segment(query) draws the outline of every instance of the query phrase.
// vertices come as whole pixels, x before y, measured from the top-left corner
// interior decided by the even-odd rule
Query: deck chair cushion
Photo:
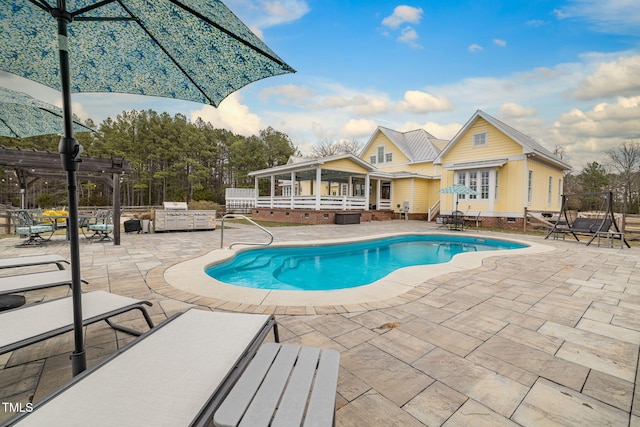
[[[72,281],[72,277],[71,270],[56,270],[12,276],[0,277],[0,295],[46,288],[64,285],[71,285]]]
[[[85,426],[189,426],[238,366],[239,361],[247,358],[247,350],[263,339],[275,321],[272,315],[214,312],[192,309],[178,317],[157,327],[134,342],[119,354],[94,368],[81,374],[61,390],[36,403],[33,412],[19,415],[20,420],[9,425]]]

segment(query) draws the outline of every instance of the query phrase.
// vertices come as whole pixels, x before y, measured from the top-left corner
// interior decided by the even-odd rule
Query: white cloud
[[[253,31],[262,38],[262,29],[284,24],[295,21],[307,14],[311,10],[305,0],[225,0],[225,4]]]
[[[494,44],[501,47],[505,47],[507,44],[507,42],[505,40],[494,38],[493,41]]]
[[[475,44],[471,44],[468,48],[468,51],[474,53],[472,52],[481,51],[483,50],[483,47],[479,45],[474,43]]]
[[[576,168],[589,162],[596,160],[602,163],[603,151],[616,148],[622,143],[629,140],[636,140],[640,138],[640,96],[618,98],[615,103],[602,103],[598,104],[590,110],[585,111],[575,108],[559,116],[551,129],[553,140],[557,145],[562,146]]]
[[[542,20],[536,19],[532,20],[530,20],[526,22],[526,25],[532,27],[536,28],[542,26],[546,24],[546,22]]]
[[[424,123],[420,123],[411,121],[407,121],[393,129],[403,132],[419,129],[424,129],[438,139],[451,140],[462,127],[462,124],[456,123],[451,123],[443,125],[432,121],[428,121]]]
[[[640,24],[640,2],[633,0],[570,0],[567,6],[553,11],[558,19],[567,19],[571,18],[583,20],[592,23],[595,29],[601,31],[606,32],[628,34],[636,35],[638,27]]]
[[[401,110],[413,113],[425,113],[439,111],[450,111],[453,109],[453,105],[445,96],[437,96],[421,91],[415,90],[405,91],[404,97],[404,101],[401,101],[398,105]]]
[[[626,96],[635,94],[640,91],[640,55],[629,57],[621,57],[615,61],[600,64],[596,71],[579,83],[579,86],[573,94],[577,99],[593,99],[617,96]]]
[[[507,102],[500,107],[500,114],[503,116],[513,118],[519,118],[533,116],[537,115],[537,110],[534,108],[526,108],[518,104],[511,102]]]
[[[400,27],[403,23],[410,23],[415,24],[419,23],[422,17],[423,9],[421,8],[417,8],[405,5],[398,5],[394,10],[393,14],[389,16],[384,18],[382,22],[383,25],[392,29],[396,29]]]
[[[298,105],[300,106],[306,104],[310,98],[314,96],[314,92],[313,89],[303,86],[290,84],[288,85],[280,85],[267,88],[261,91],[258,96],[263,102],[267,103],[273,97],[277,99],[278,103],[283,104]]]
[[[251,112],[248,106],[242,104],[242,97],[236,92],[227,97],[217,108],[207,105],[198,110],[190,111],[190,118],[193,122],[199,117],[206,122],[210,122],[215,128],[222,128],[227,129],[234,133],[247,136],[258,134],[260,130],[266,127],[259,116]]]
[[[348,139],[359,138],[370,136],[374,132],[377,127],[376,121],[368,119],[351,119],[346,122],[342,127],[340,131],[341,136]]]
[[[423,47],[416,41],[420,38],[419,37],[416,31],[411,27],[406,27],[401,31],[401,35],[397,39],[397,41],[407,44],[414,48],[419,48]]]

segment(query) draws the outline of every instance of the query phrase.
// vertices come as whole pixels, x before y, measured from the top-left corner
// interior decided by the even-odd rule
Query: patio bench
[[[40,265],[55,264],[60,271],[65,269],[63,263],[70,264],[67,260],[61,256],[53,254],[48,254],[46,255],[39,255],[4,258],[0,259],[0,269],[23,267]]]
[[[191,309],[173,317],[152,329],[91,368],[76,376],[61,388],[33,404],[31,412],[19,413],[7,421],[6,426],[90,426],[94,427],[129,426],[209,426],[213,414],[272,329],[276,340],[279,340],[275,318],[271,315],[221,312]]]
[[[336,393],[339,364],[339,353],[334,350],[273,343],[266,343],[261,348],[220,407],[214,415],[214,427],[256,426],[302,426],[307,427],[335,425],[335,413]]]

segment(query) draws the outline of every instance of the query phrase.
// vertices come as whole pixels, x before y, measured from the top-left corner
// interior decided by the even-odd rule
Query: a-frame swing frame
[[[557,219],[552,228],[550,228],[545,238],[546,240],[551,234],[560,232],[572,234],[575,239],[579,241],[577,233],[583,234],[587,234],[591,236],[586,245],[590,245],[594,239],[598,236],[598,234],[603,228],[607,219],[610,219],[611,223],[614,227],[616,232],[619,233],[621,238],[626,246],[629,248],[631,247],[624,236],[621,232],[615,220],[613,209],[613,193],[610,191],[606,192],[577,193],[571,194],[563,194],[560,214]],[[567,197],[590,197],[592,196],[606,196],[606,212],[596,230],[587,233],[583,230],[578,231],[569,226],[559,226],[563,217],[567,225],[570,224],[568,215],[567,214]]]

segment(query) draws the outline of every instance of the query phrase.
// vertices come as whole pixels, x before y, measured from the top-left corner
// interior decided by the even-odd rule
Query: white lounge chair
[[[208,425],[213,413],[244,369],[272,328],[278,341],[276,319],[269,315],[202,311],[197,309],[192,309],[153,329],[98,365],[80,374],[61,389],[35,403],[32,412],[19,414],[8,421],[7,426],[104,426],[171,426]]]
[[[0,277],[0,295],[8,294],[46,288],[64,285],[72,285],[72,277],[71,270],[54,270],[49,271],[11,276]],[[89,282],[82,280],[85,284]]]
[[[63,298],[6,311],[0,313],[0,355],[31,344],[36,343],[61,334],[73,330],[73,320],[72,297]],[[111,322],[111,317],[136,309],[140,310],[150,328],[154,326],[152,321],[144,306],[151,306],[151,303],[102,291],[93,291],[95,292],[84,293],[82,298],[84,326],[103,320],[107,322],[112,328],[136,335],[140,335],[143,333]]]
[[[65,269],[64,263],[68,265],[69,263],[66,259],[59,255],[51,254],[44,255],[39,255],[4,258],[0,259],[0,269],[23,267],[40,265],[55,264],[57,265],[58,269],[63,270]]]

